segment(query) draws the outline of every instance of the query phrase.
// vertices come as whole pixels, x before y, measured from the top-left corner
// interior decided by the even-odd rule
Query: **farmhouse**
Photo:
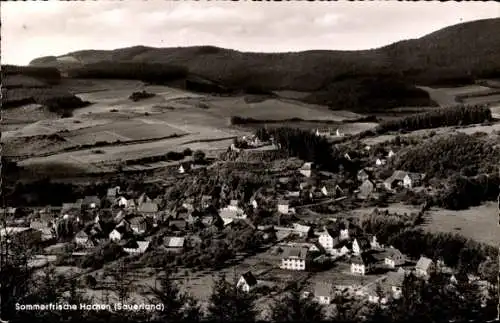
[[[384,181],[384,185],[387,190],[392,190],[396,187],[398,186],[402,186],[405,177],[408,173],[404,171],[398,170],[393,173],[394,174]]]
[[[314,297],[317,302],[321,304],[327,305],[331,303],[335,295],[334,291],[334,287],[333,284],[326,282],[318,282],[315,284],[314,291]]]
[[[389,272],[385,281],[386,285],[390,286],[391,293],[392,298],[397,299],[401,297],[402,293],[402,289],[405,276],[405,270],[401,268],[396,272]]]
[[[429,274],[435,269],[435,265],[433,261],[430,259],[426,257],[422,256],[418,261],[415,267],[415,271],[417,276],[422,277],[428,277]]]
[[[387,251],[387,254],[384,260],[384,263],[390,268],[394,268],[397,266],[403,265],[405,262],[405,258],[403,254],[397,249],[391,246]]]
[[[357,237],[359,238],[355,238],[352,245],[352,250],[355,255],[359,255],[371,249],[370,243],[368,239],[364,237]]]
[[[363,182],[369,179],[369,175],[365,169],[360,169],[362,170],[358,171],[357,176],[358,181]]]
[[[130,220],[130,227],[135,234],[143,234],[148,230],[150,226],[149,223],[146,218],[142,217],[143,216],[139,216],[131,219]]]
[[[375,163],[377,167],[378,166],[382,166],[386,164],[386,160],[384,159],[382,159],[378,158]]]
[[[359,188],[358,198],[361,199],[367,199],[371,197],[374,191],[375,187],[375,185],[368,179],[366,179]]]
[[[318,240],[320,244],[325,250],[330,251],[339,243],[339,233],[334,231],[334,230],[324,227],[324,230],[320,235]]]
[[[151,241],[130,241],[130,242],[126,244],[123,248],[124,251],[130,254],[140,254],[144,253],[148,249],[150,242]]]
[[[178,169],[178,172],[181,174],[187,173],[191,168],[191,165],[187,163],[183,163],[185,164],[181,164]]]
[[[280,200],[278,203],[278,212],[282,214],[288,214],[289,212],[289,201],[285,200]]]
[[[237,288],[240,289],[245,292],[249,292],[258,285],[258,281],[257,280],[251,272],[249,271],[240,276],[240,278],[237,283]]]
[[[405,188],[409,188],[409,189],[420,186],[424,177],[422,174],[414,173],[407,173],[404,178],[403,181],[403,185]]]
[[[128,232],[127,228],[124,226],[118,226],[110,232],[109,237],[110,240],[116,242],[120,241],[125,237]]]
[[[393,158],[391,157],[395,156],[395,154],[393,150],[391,149],[388,153],[387,157],[389,158]]]
[[[281,264],[281,269],[296,270],[302,271],[306,269],[308,253],[309,249],[307,248],[286,248],[283,253]]]
[[[311,227],[309,226],[303,225],[296,223],[294,223],[293,226],[294,232],[300,237],[304,238],[309,237],[311,236],[313,231]]]
[[[371,253],[363,253],[360,255],[356,256],[351,259],[351,273],[356,274],[364,275],[370,272],[376,262],[376,260]]]
[[[299,169],[299,173],[306,177],[311,177],[313,169],[313,163],[311,162],[305,162],[302,167]]]
[[[185,246],[185,238],[183,237],[166,237],[165,239],[164,237],[163,245],[166,250],[170,252],[178,253],[182,252]]]

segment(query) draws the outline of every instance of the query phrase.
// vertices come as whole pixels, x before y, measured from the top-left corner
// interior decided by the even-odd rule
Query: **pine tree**
[[[222,274],[214,281],[214,285],[208,308],[208,320],[214,322],[252,322],[256,320],[257,313],[255,307],[256,296],[252,292],[247,293],[236,286],[236,280],[232,284],[228,282],[224,274]]]
[[[272,305],[271,310],[271,320],[275,322],[302,322],[306,321],[315,322],[319,322],[325,319],[324,309],[321,305],[313,300],[311,296],[305,298],[301,293],[300,285],[295,284],[287,295]]]

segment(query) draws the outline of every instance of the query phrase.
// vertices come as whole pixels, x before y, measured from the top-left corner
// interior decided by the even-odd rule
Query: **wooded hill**
[[[37,58],[30,63],[34,66],[49,66],[61,68],[84,68],[88,64],[103,63],[136,62],[164,64],[187,69],[189,73],[233,89],[290,90],[312,92],[304,101],[327,105],[333,108],[347,108],[351,110],[370,110],[401,105],[432,105],[427,93],[415,88],[413,84],[426,85],[453,85],[470,83],[479,78],[495,77],[500,75],[500,39],[494,30],[500,30],[500,19],[488,19],[465,23],[445,28],[418,39],[402,41],[377,49],[357,51],[327,51],[323,50],[283,53],[249,53],[209,46],[201,46],[181,48],[156,48],[141,46],[112,50],[87,50],[70,53],[64,56],[74,58],[73,63],[63,62],[54,57]]]

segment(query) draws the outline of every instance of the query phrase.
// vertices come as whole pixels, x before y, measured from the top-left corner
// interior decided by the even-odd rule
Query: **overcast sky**
[[[500,17],[500,3],[492,2],[380,2],[223,2],[177,2],[156,0],[144,1],[121,1],[92,1],[65,2],[53,1],[2,2],[1,49],[2,63],[13,64],[27,64],[33,58],[50,55],[59,55],[82,49],[112,49],[137,45],[160,47],[202,45],[212,45],[246,51],[274,52],[279,51],[296,51],[314,49],[365,49],[379,47],[400,40],[419,37],[444,27],[462,22],[488,18]]]

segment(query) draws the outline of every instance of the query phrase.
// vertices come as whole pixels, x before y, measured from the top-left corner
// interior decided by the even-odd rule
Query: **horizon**
[[[46,56],[58,56],[81,50],[110,50],[138,46],[166,48],[201,46],[212,46],[244,52],[275,53],[298,52],[316,50],[330,50],[353,51],[379,48],[400,41],[419,38],[449,26],[467,22],[500,17],[500,3],[469,2],[465,3],[394,2],[360,3],[297,2],[273,3],[244,2],[240,3],[226,2],[35,2],[7,2],[2,4],[2,64],[27,65],[35,58]]]

